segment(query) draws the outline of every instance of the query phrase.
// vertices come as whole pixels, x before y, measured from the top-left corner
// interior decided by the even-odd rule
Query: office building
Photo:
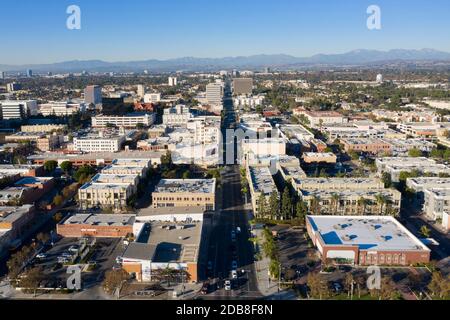
[[[146,127],[150,127],[155,121],[156,116],[154,113],[148,114],[150,113],[133,113],[123,116],[113,116],[99,115],[92,118],[92,128],[105,128],[111,125],[116,127],[131,128],[136,128],[139,124]]]
[[[144,100],[144,103],[157,103],[161,101],[161,93],[148,93],[143,96]]]
[[[177,106],[165,109],[164,108],[163,120],[163,124],[171,126],[186,126],[187,123],[193,116],[190,111],[190,110],[187,106],[183,105],[177,105]]]
[[[82,113],[86,111],[86,104],[82,102],[69,101],[65,101],[59,102],[52,101],[47,103],[39,105],[39,112],[44,116],[61,116],[59,117],[69,116],[75,113],[82,112]]]
[[[100,86],[96,85],[90,85],[92,86],[87,86],[84,91],[85,104],[89,105],[93,104],[94,105],[101,104],[102,102],[102,89]]]
[[[28,117],[37,115],[37,100],[28,100],[24,101],[16,100],[4,100],[0,102],[0,107],[1,115],[3,120],[24,119],[28,118]]]
[[[233,80],[233,93],[238,96],[241,95],[251,95],[253,91],[253,79],[251,78],[236,78],[234,79]]]
[[[126,139],[125,135],[109,134],[102,132],[96,133],[91,133],[81,136],[73,138],[73,148],[75,151],[88,152],[117,152],[121,150],[122,146]]]
[[[168,85],[171,86],[177,86],[178,82],[177,81],[177,77],[169,77],[168,80]]]
[[[215,211],[215,203],[216,181],[215,179],[162,179],[158,184],[152,194],[152,203],[154,208],[165,207],[192,207],[190,206],[204,207],[206,211]]]
[[[145,86],[143,85],[137,85],[137,96],[141,98],[144,98],[145,96]]]
[[[22,88],[21,84],[14,82],[12,83],[8,83],[6,86],[7,92],[11,93],[17,91],[21,90]]]
[[[222,105],[223,101],[223,93],[224,95],[223,88],[223,83],[217,82],[213,83],[209,83],[206,87],[206,99],[209,105]]]

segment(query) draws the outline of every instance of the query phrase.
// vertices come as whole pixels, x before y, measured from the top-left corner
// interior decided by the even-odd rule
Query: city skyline
[[[344,3],[333,0],[316,3],[309,1],[294,3],[287,1],[276,2],[248,0],[243,3],[234,1],[222,4],[199,0],[186,3],[179,1],[164,2],[135,0],[125,4],[114,2],[107,5],[99,1],[41,1],[37,3],[25,0],[20,4],[7,2],[1,6],[7,14],[0,22],[0,27],[7,30],[19,18],[21,24],[14,24],[14,30],[4,35],[2,41],[6,49],[28,44],[24,50],[5,50],[0,53],[0,65],[42,64],[76,60],[131,61],[151,59],[165,60],[183,57],[213,58],[267,54],[284,54],[299,57],[308,57],[317,54],[335,54],[359,49],[378,50],[431,48],[441,51],[450,52],[450,45],[441,39],[440,30],[450,29],[450,23],[446,17],[450,4],[441,0],[428,3],[422,0],[392,2],[384,0],[375,2],[363,1]],[[78,5],[81,10],[81,30],[68,30],[65,24],[69,15],[65,12],[70,5]],[[381,30],[368,30],[366,23],[368,17],[367,8],[374,3],[381,9]],[[24,17],[23,8],[29,12]]]

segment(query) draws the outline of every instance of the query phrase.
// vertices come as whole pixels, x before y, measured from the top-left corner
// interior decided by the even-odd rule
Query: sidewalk
[[[267,297],[272,300],[297,300],[297,296],[293,290],[283,290],[279,291],[278,282],[270,279],[269,274],[269,269],[270,259],[266,257],[261,253],[263,257],[260,261],[255,261],[257,284],[259,290],[263,296]],[[262,242],[262,230],[254,230],[254,232],[259,241],[260,245]]]

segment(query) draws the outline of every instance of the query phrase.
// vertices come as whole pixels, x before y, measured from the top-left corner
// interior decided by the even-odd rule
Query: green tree
[[[278,193],[274,190],[271,194],[269,200],[269,205],[270,215],[271,219],[278,219],[280,215],[280,206]]]
[[[440,299],[448,299],[450,295],[450,281],[448,277],[444,277],[441,272],[437,271],[436,271],[432,273],[432,277],[431,280],[428,285],[428,290],[431,292],[432,296],[436,297]]]
[[[258,200],[258,217],[261,218],[266,218],[267,214],[267,202],[264,193],[261,193]]]
[[[58,207],[62,205],[64,201],[64,198],[60,195],[56,195],[53,199],[53,204]]]
[[[287,188],[286,186],[283,192],[282,197],[281,212],[283,219],[288,219],[292,218],[292,201],[288,186]]]
[[[420,231],[421,235],[425,238],[429,238],[431,234],[431,229],[426,226],[422,226],[420,229]]]
[[[69,161],[66,161],[62,162],[60,166],[63,171],[67,174],[68,173],[72,170],[73,166],[71,162]]]
[[[29,270],[28,270],[21,279],[20,282],[20,286],[29,290],[32,290],[33,292],[34,297],[36,297],[36,293],[40,283],[44,280],[44,273],[42,269],[40,268],[33,268]]]
[[[306,203],[302,200],[301,199],[297,202],[296,207],[296,218],[299,219],[304,222],[305,220],[305,218],[308,212],[308,207]]]
[[[423,156],[423,155],[422,151],[416,148],[414,148],[409,150],[408,155],[411,157],[419,157]]]
[[[93,166],[86,165],[82,165],[74,174],[74,178],[77,182],[82,183],[89,181],[96,172],[95,168],[91,167]]]
[[[383,172],[382,176],[382,180],[384,184],[385,188],[390,188],[392,185],[392,178],[390,173],[388,172]]]
[[[56,169],[58,165],[57,161],[51,160],[44,162],[44,168],[47,172],[52,173]]]

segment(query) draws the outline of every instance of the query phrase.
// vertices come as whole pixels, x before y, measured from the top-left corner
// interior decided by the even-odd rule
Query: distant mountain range
[[[244,56],[217,58],[203,58],[187,57],[165,60],[158,60],[154,59],[141,61],[115,62],[107,62],[100,60],[88,60],[82,61],[78,60],[47,64],[24,65],[18,66],[0,64],[0,71],[21,72],[27,69],[31,69],[35,72],[79,72],[83,71],[92,72],[136,72],[145,70],[161,72],[186,71],[210,71],[214,70],[238,68],[258,69],[268,67],[283,69],[290,69],[315,66],[342,66],[347,65],[351,66],[362,65],[366,66],[384,64],[395,62],[441,61],[450,62],[450,53],[430,49],[412,50],[398,49],[387,51],[367,50],[361,49],[339,54],[320,54],[304,58],[281,54]]]

